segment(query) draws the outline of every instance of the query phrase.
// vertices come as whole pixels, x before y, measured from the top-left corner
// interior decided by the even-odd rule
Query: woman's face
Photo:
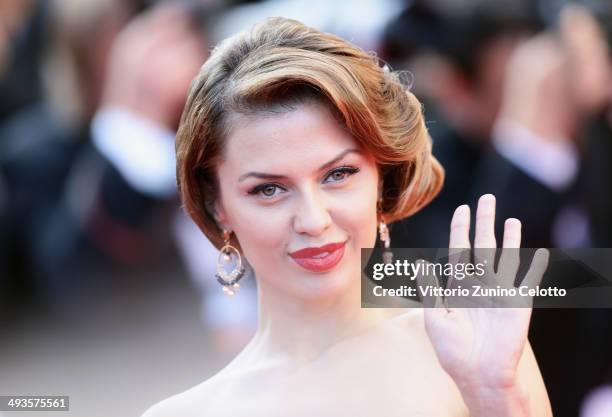
[[[351,135],[342,128],[325,106],[318,104],[301,104],[293,110],[277,114],[239,119],[228,138],[222,161],[217,168],[220,181],[220,198],[216,205],[218,220],[235,233],[245,256],[255,271],[259,284],[301,299],[314,299],[338,295],[352,285],[358,285],[361,276],[360,247],[374,247],[376,239],[378,182],[379,178],[376,164],[371,154],[365,153]]]

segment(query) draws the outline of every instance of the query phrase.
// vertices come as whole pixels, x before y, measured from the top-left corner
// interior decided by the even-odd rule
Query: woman
[[[359,416],[551,416],[550,405],[535,359],[526,338],[531,309],[360,309],[360,249],[375,247],[378,226],[409,216],[431,201],[442,186],[443,171],[433,156],[419,101],[400,83],[396,74],[380,68],[375,58],[343,40],[284,18],[271,18],[219,44],[194,80],[177,136],[177,168],[179,187],[186,210],[214,245],[229,257],[220,259],[219,281],[227,292],[233,292],[242,270],[236,264],[232,272],[223,268],[237,258],[230,246],[248,260],[258,280],[259,326],[254,338],[230,364],[204,383],[151,407],[144,416]],[[493,247],[494,197],[483,196],[478,205],[475,247]],[[469,206],[460,206],[452,219],[450,247],[469,248]],[[512,218],[505,223],[504,247],[520,247],[520,223]],[[379,236],[386,239],[384,225]]]

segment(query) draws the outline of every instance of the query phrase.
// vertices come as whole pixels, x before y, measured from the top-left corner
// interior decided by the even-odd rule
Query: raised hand
[[[532,308],[458,308],[444,302],[439,296],[434,301],[436,308],[425,308],[425,326],[441,366],[452,377],[464,396],[471,398],[486,393],[508,392],[516,385],[518,365],[525,347]],[[492,248],[496,248],[496,240],[494,232],[495,214],[495,199],[493,195],[485,195],[480,198],[477,209],[474,248],[475,262],[484,262],[493,268]],[[513,285],[519,263],[518,252],[521,239],[521,223],[516,219],[506,219],[503,240],[503,250],[497,271],[504,271],[503,279],[506,285]],[[456,208],[451,224],[449,249],[451,254],[459,249],[469,249],[470,211],[468,205]],[[540,249],[536,254],[525,280],[532,285],[539,283],[548,263],[548,252]],[[420,276],[419,285],[424,284],[424,279]]]

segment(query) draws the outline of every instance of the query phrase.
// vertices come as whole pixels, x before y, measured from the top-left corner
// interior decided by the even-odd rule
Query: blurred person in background
[[[529,2],[461,2],[461,5],[445,1],[413,1],[405,11],[386,28],[381,55],[396,69],[410,71],[414,89],[423,97],[427,124],[434,141],[434,153],[447,170],[447,181],[439,196],[423,211],[393,226],[391,233],[398,247],[444,247],[447,238],[444,219],[451,215],[457,204],[474,203],[479,195],[474,188],[482,180],[477,171],[482,157],[489,147],[493,126],[502,103],[503,83],[507,63],[516,46],[537,28]]]
[[[480,169],[487,180],[479,191],[496,192],[500,197],[500,213],[516,215],[534,228],[524,236],[531,246],[571,247],[610,247],[612,237],[610,226],[612,207],[608,190],[612,189],[610,131],[602,128],[602,115],[609,109],[612,83],[609,45],[606,39],[606,33],[594,14],[598,10],[570,3],[559,12],[555,25],[522,44],[515,52],[508,67],[504,88],[504,101],[493,132],[494,149],[484,159]],[[550,394],[556,416],[576,416],[588,391],[610,378],[612,370],[612,315],[609,310],[597,309],[572,310],[568,309],[541,309],[534,312],[531,335],[544,377],[551,385]],[[568,357],[575,358],[568,367]],[[530,200],[535,204],[523,204]]]
[[[45,35],[35,62],[40,62],[39,66],[17,60],[16,73],[35,73],[42,81],[41,98],[15,112],[0,125],[0,171],[3,177],[5,206],[0,219],[4,229],[1,237],[5,258],[0,266],[1,274],[9,280],[6,303],[2,307],[17,306],[28,297],[34,295],[48,301],[63,297],[75,280],[70,270],[76,259],[76,227],[65,215],[64,204],[66,183],[80,149],[89,142],[89,122],[99,102],[103,81],[105,60],[113,38],[127,19],[129,12],[125,2],[109,0],[101,1],[55,0],[51,2],[35,2],[43,17],[35,23]]]
[[[114,265],[125,272],[128,267],[146,268],[152,257],[175,262],[172,257],[170,228],[177,203],[172,152],[174,137],[173,130],[177,125],[189,82],[205,58],[205,41],[200,27],[202,15],[194,3],[166,3],[140,15],[123,30],[133,16],[149,5],[115,0],[55,0],[45,3],[44,32],[49,34],[42,49],[40,75],[44,82],[44,97],[6,120],[0,127],[1,147],[0,160],[3,209],[1,213],[3,261],[0,274],[8,280],[3,308],[10,309],[33,297],[32,305],[64,307],[85,301],[84,289],[101,285],[108,287],[117,273],[109,272],[102,282],[98,277]],[[149,169],[141,169],[141,176],[135,180],[125,166],[142,167],[144,163]],[[112,143],[122,143],[125,151],[120,159]],[[109,120],[108,114],[121,114]],[[147,123],[154,126],[147,131]]]
[[[588,194],[601,187],[601,181],[606,176],[602,166],[593,166],[592,160],[596,155],[588,151],[587,130],[594,119],[598,117],[609,101],[611,77],[609,51],[604,33],[594,17],[587,9],[577,4],[568,4],[559,15],[556,25],[521,44],[510,61],[504,82],[504,99],[492,133],[493,149],[498,157],[489,152],[490,159],[481,168],[493,174],[483,186],[508,194],[505,210],[520,213],[526,220],[533,219],[534,229],[528,237],[533,246],[576,247],[609,246],[609,230],[603,233],[590,214]],[[509,196],[516,190],[529,199],[542,200],[537,206],[522,205]],[[602,178],[595,183],[586,183],[584,177],[594,168]],[[608,202],[598,207],[610,207]]]

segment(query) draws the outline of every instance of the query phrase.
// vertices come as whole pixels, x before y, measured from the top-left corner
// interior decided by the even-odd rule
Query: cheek
[[[374,246],[376,239],[377,222],[376,203],[377,193],[375,188],[371,187],[363,188],[363,192],[353,194],[343,199],[340,207],[337,207],[337,215],[338,222],[342,228],[348,231],[355,240],[354,243],[357,249],[362,248],[370,248]]]
[[[265,207],[259,207],[249,204],[245,204],[244,200],[239,199],[233,200],[225,202],[228,219],[245,255],[251,265],[257,269],[259,263],[259,259],[263,259],[269,262],[271,253],[277,253],[287,239],[288,225],[287,216],[285,212],[280,210],[275,210]]]

